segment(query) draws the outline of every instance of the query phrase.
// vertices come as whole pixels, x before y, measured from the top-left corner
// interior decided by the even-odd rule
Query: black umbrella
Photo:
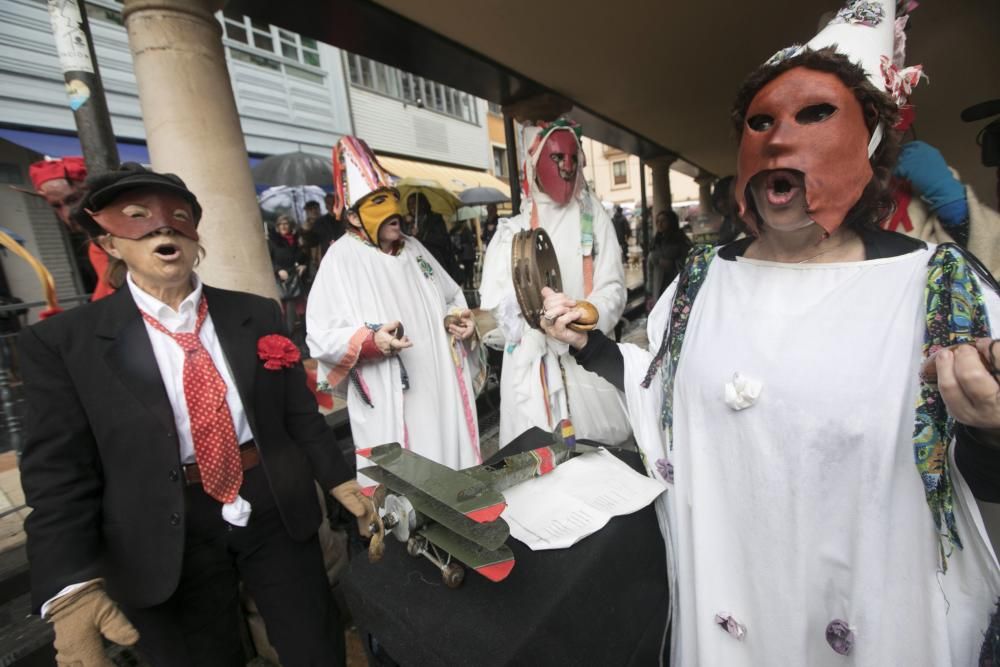
[[[464,190],[460,193],[459,198],[465,206],[471,206],[503,203],[510,201],[510,197],[506,195],[501,191],[495,188],[489,187],[475,187]]]
[[[255,184],[270,186],[284,185],[288,186],[305,185],[314,185],[328,188],[333,185],[332,156],[327,157],[301,152],[294,152],[269,157],[261,161],[251,169]]]

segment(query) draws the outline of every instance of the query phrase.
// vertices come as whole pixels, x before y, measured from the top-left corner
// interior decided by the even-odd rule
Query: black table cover
[[[606,527],[568,549],[534,552],[511,537],[508,541],[517,563],[505,581],[492,583],[469,569],[460,589],[446,589],[437,568],[424,558],[408,556],[404,544],[389,537],[383,561],[371,564],[362,553],[353,559],[341,582],[355,622],[365,641],[376,638],[382,653],[405,667],[531,665],[656,665],[662,652],[668,605],[668,590],[664,545],[656,521],[652,505],[634,514],[612,519]],[[629,464],[638,467],[638,454],[622,454]],[[506,447],[504,455],[519,448]]]

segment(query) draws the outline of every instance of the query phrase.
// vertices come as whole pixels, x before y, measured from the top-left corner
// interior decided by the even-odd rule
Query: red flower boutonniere
[[[271,334],[262,337],[258,340],[257,351],[259,358],[264,361],[264,367],[269,370],[278,370],[292,366],[300,361],[301,356],[297,347],[291,340],[284,336],[276,334]]]

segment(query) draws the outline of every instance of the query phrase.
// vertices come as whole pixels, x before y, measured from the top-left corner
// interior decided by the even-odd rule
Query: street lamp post
[[[84,5],[76,0],[48,0],[48,10],[71,109],[73,113],[83,154],[89,173],[100,173],[116,168],[119,164],[119,156]]]

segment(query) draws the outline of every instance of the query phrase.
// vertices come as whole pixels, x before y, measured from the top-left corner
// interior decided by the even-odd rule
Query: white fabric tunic
[[[612,223],[598,199],[589,193],[593,215],[593,290],[585,296],[580,206],[575,198],[565,206],[559,206],[543,193],[537,191],[518,216],[501,220],[485,256],[480,289],[481,307],[491,311],[503,332],[506,341],[501,381],[500,445],[504,446],[532,426],[551,431],[564,418],[571,418],[577,436],[609,444],[620,444],[631,432],[618,391],[601,377],[582,369],[568,353],[568,348],[527,325],[520,313],[511,276],[512,241],[515,234],[531,228],[531,205],[537,206],[539,224],[550,236],[559,261],[563,291],[571,298],[586,299],[598,309],[599,317],[598,328],[607,333],[612,331],[622,315],[626,298],[621,253]],[[565,388],[560,368],[560,360],[565,373]],[[543,367],[545,372],[545,389],[541,380]]]
[[[925,312],[924,292],[931,249],[892,258],[840,264],[783,264],[743,259],[714,259],[693,306],[675,378],[672,450],[660,426],[661,371],[647,390],[639,387],[652,354],[624,345],[627,406],[652,474],[662,480],[654,462],[670,460],[674,476],[656,505],[667,542],[674,621],[674,665],[974,665],[1000,586],[997,564],[973,496],[954,464],[956,519],[964,549],[952,551],[945,574],[940,572],[938,535],[914,460],[913,437]],[[726,404],[726,386],[736,375],[761,382],[760,397],[739,411]],[[650,351],[660,347],[676,283],[659,302],[649,321]],[[836,653],[826,639],[827,626],[841,620],[853,633],[853,647],[847,656]],[[715,615],[729,616],[746,629],[740,640],[718,625]],[[997,298],[985,289],[991,324],[1000,321]]]
[[[400,254],[392,257],[349,233],[330,247],[322,262],[308,300],[307,313],[308,342],[311,355],[320,362],[318,378],[328,378],[335,389],[346,393],[353,438],[357,449],[393,442],[457,470],[480,463],[478,426],[472,377],[478,370],[478,357],[461,342],[453,342],[442,321],[451,310],[467,308],[463,292],[418,240],[406,236]],[[359,349],[368,332],[367,324],[383,324],[399,320],[413,345],[393,357],[358,362]],[[351,368],[356,369],[359,383],[367,389],[372,405],[367,405],[357,385],[346,377]],[[404,391],[401,361],[410,387]],[[358,458],[359,468],[371,463]]]

